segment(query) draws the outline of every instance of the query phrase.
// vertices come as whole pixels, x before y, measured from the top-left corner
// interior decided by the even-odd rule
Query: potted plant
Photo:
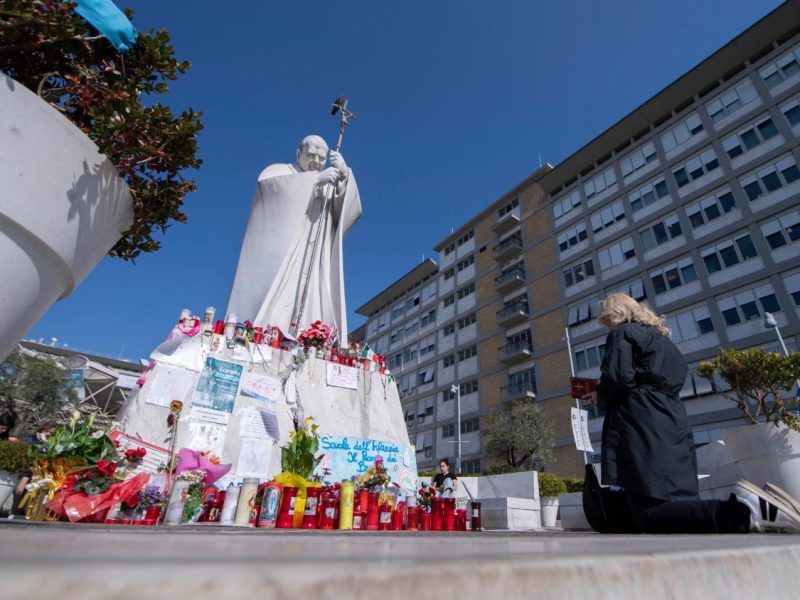
[[[555,527],[557,519],[559,504],[559,495],[566,492],[566,486],[563,479],[555,474],[544,472],[538,472],[538,483],[541,508],[541,518],[543,527]]]
[[[170,90],[168,84],[188,69],[190,63],[177,60],[165,30],[139,33],[134,45],[123,55],[75,11],[75,2],[37,2],[10,0],[0,4],[0,120],[4,125],[0,130],[0,222],[0,283],[13,281],[15,292],[0,301],[0,360],[6,355],[54,301],[71,293],[106,253],[128,260],[161,247],[153,234],[163,233],[170,224],[187,220],[181,209],[186,194],[196,189],[193,181],[184,177],[187,169],[199,168],[196,137],[200,129],[199,114],[190,109],[177,115],[156,99]]]
[[[294,528],[300,528],[305,507],[308,487],[321,487],[320,481],[313,481],[314,471],[324,456],[324,454],[318,454],[320,443],[318,432],[319,426],[314,423],[313,417],[305,417],[303,424],[303,429],[290,432],[290,441],[281,448],[281,473],[272,478],[286,487],[298,488],[294,509]]]
[[[744,350],[722,350],[714,360],[700,363],[699,374],[711,382],[713,390],[734,403],[741,411],[748,425],[728,429],[723,436],[723,440],[742,477],[758,485],[770,482],[784,489],[794,496],[800,496],[800,423],[797,412],[798,404],[795,396],[797,383],[800,378],[800,353],[786,355],[755,348]],[[721,389],[718,376],[728,385],[730,389]]]
[[[0,441],[0,506],[2,506],[13,492],[21,476],[28,475],[30,471],[29,448],[27,444],[15,441]]]

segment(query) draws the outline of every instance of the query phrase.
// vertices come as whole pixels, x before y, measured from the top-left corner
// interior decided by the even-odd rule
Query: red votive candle
[[[443,527],[443,498],[437,497],[432,499],[431,526],[431,530],[436,531],[441,531]]]
[[[391,526],[392,516],[392,510],[391,506],[388,502],[384,502],[381,506],[380,510],[379,523],[379,530],[385,531],[389,530]]]
[[[276,524],[276,528],[293,528],[294,514],[294,507],[298,488],[294,487],[284,487],[281,499],[280,509]]]
[[[379,492],[369,492],[369,496],[367,512],[367,519],[366,530],[377,530],[379,522],[379,509],[378,505],[379,497]]]
[[[471,531],[481,531],[481,503],[478,501],[471,501]]]
[[[420,530],[425,531],[429,531],[431,528],[431,514],[424,510],[419,514],[420,520]]]
[[[443,528],[447,531],[455,531],[455,498],[443,498]]]
[[[316,529],[318,524],[318,515],[320,488],[318,487],[307,487],[306,492],[307,496],[302,523],[302,529]]]

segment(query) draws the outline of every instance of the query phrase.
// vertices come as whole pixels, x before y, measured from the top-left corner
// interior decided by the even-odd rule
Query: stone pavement
[[[0,599],[51,598],[60,600],[106,598],[252,599],[431,599],[614,598],[747,599],[800,597],[800,535],[666,536],[549,532],[413,533],[291,531],[209,527],[129,527],[94,525],[42,524],[10,521],[0,524]]]

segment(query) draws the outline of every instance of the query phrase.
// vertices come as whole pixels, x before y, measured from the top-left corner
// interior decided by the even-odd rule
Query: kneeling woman
[[[602,479],[604,484],[618,486],[624,489],[633,520],[644,533],[743,533],[749,531],[751,509],[731,495],[728,501],[700,501],[698,495],[697,472],[694,442],[685,408],[679,394],[685,380],[686,366],[680,351],[671,341],[663,318],[627,295],[614,293],[601,303],[598,321],[609,328],[598,390],[584,398],[607,410],[602,433]]]

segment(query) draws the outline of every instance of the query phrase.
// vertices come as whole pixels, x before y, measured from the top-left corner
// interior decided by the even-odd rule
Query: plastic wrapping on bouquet
[[[455,498],[451,497],[443,498],[443,529],[446,531],[455,531]]]
[[[283,488],[278,517],[276,523],[276,528],[293,528],[294,514],[294,509],[298,488],[289,486]]]
[[[260,515],[259,516],[258,527],[265,528],[275,528],[280,508],[283,484],[275,481],[271,481],[266,483],[263,497],[262,498]]]
[[[302,529],[316,529],[318,525],[318,512],[321,488],[317,487],[306,487],[306,499],[302,522]]]

